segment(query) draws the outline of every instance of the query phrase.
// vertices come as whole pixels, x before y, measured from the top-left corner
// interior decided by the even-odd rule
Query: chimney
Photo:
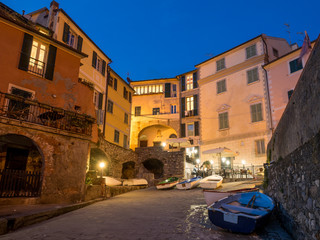
[[[49,13],[48,20],[47,24],[48,28],[54,31],[53,26],[54,28],[54,18],[56,14],[56,10],[60,9],[59,8],[59,3],[57,3],[57,2],[53,0],[50,4],[50,8]]]

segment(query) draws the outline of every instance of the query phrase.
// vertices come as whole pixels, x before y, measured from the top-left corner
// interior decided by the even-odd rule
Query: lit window
[[[33,73],[38,74],[42,76],[44,72],[45,66],[46,62],[45,64],[47,53],[47,46],[37,40],[34,39],[32,45],[31,54],[29,64],[29,68],[28,70]]]
[[[187,99],[187,106],[186,107],[187,111],[193,110],[194,108],[194,97],[192,96],[190,97],[185,98]]]
[[[186,86],[187,84],[187,90],[193,89],[193,75],[192,74],[188,76],[187,77]]]

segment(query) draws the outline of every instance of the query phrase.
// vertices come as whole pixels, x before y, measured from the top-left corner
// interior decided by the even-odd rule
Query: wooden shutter
[[[165,98],[171,97],[171,83],[165,83]]]
[[[181,138],[186,137],[186,131],[185,124],[181,124],[180,128],[181,136],[180,135]]]
[[[53,80],[54,71],[56,55],[57,48],[51,45],[49,46],[49,50],[47,64],[45,76],[45,78],[49,80]]]
[[[79,35],[78,37],[77,50],[81,52],[82,50],[83,38]]]
[[[197,72],[196,72],[194,73],[193,74],[193,87],[194,89],[198,87],[197,78]]]
[[[95,69],[96,68],[97,54],[94,50],[93,52],[92,59],[92,65]]]
[[[70,26],[66,23],[64,23],[64,27],[62,41],[65,43],[69,42],[68,41],[68,37],[70,30]]]
[[[199,121],[195,121],[194,124],[195,136],[199,136]]]
[[[118,79],[114,78],[114,90],[117,90],[117,80]]]
[[[129,101],[131,104],[132,100],[132,95],[130,91],[129,93]]]
[[[103,94],[101,93],[99,93],[99,100],[98,105],[98,109],[102,109],[103,101]]]
[[[105,73],[106,63],[103,59],[102,64],[102,75],[105,76]]]
[[[194,113],[193,111],[195,117],[196,116],[198,115],[198,102],[197,95],[195,95],[193,96],[194,100],[194,111],[193,109]]]
[[[181,100],[181,117],[184,118],[185,116],[185,97],[182,97]]]
[[[185,86],[186,88],[185,83],[185,76],[182,76],[181,79],[181,91],[185,91]]]
[[[28,71],[30,56],[32,47],[33,37],[33,36],[26,33],[25,33],[21,52],[19,64],[18,68],[25,71]]]

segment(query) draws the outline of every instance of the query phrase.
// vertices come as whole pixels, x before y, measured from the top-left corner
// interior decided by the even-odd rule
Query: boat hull
[[[215,189],[221,186],[223,179],[221,176],[216,175],[212,175],[212,176],[207,177],[201,180],[200,183],[200,187],[204,189]]]
[[[175,187],[178,183],[178,181],[175,182],[163,184],[158,184],[156,187],[158,190],[171,189]]]
[[[198,186],[199,185],[202,178],[201,177],[197,177],[197,178],[190,179],[179,183],[176,185],[176,188],[180,190],[186,190],[194,188]]]

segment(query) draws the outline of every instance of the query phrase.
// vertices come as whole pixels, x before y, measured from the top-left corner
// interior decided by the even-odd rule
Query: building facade
[[[177,78],[169,78],[167,79],[158,79],[142,81],[137,81],[131,82],[131,85],[135,91],[132,100],[132,106],[131,137],[130,146],[132,150],[138,147],[163,146],[168,138],[177,138],[180,130],[179,109],[180,109],[179,100],[180,93],[179,90],[179,82]],[[169,150],[169,144],[164,148]]]
[[[270,37],[265,35],[261,35],[248,41],[210,59],[197,65],[199,79],[198,80],[200,90],[199,97],[200,101],[201,161],[210,161],[213,168],[242,168],[254,165],[258,166],[263,164],[266,160],[266,144],[270,138],[272,133],[270,118],[268,89],[266,75],[262,65],[285,54],[291,50],[291,48],[285,39]]]

